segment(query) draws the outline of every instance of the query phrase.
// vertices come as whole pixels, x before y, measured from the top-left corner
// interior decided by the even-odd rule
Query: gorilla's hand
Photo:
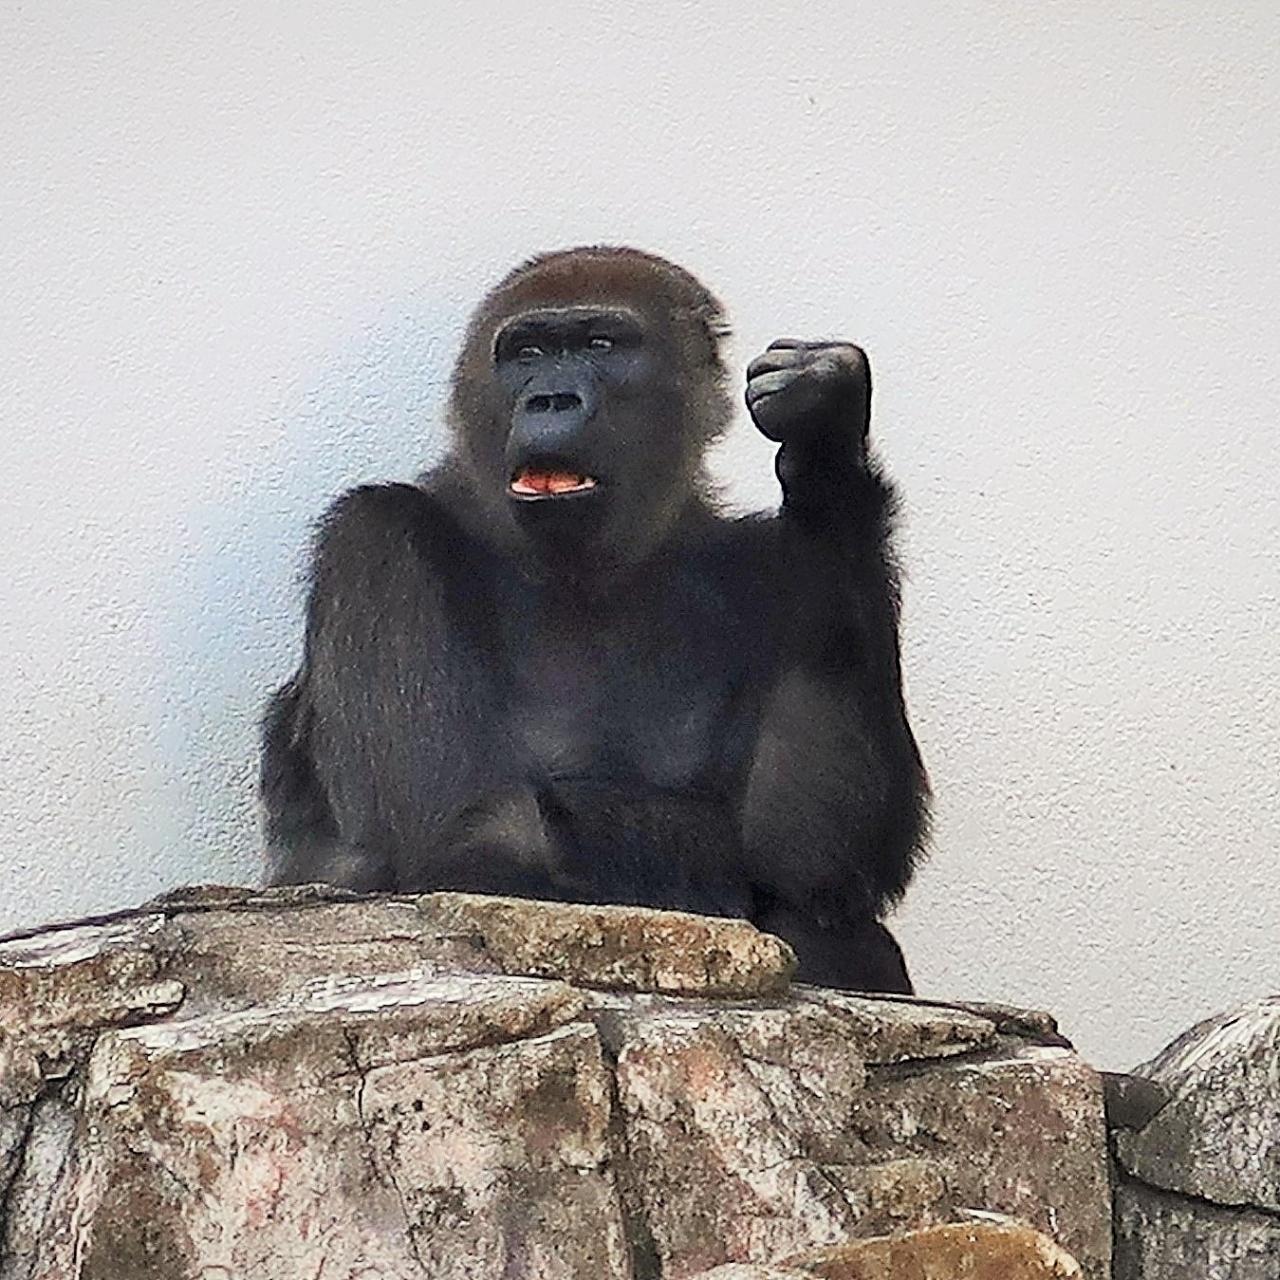
[[[779,443],[812,444],[831,442],[853,443],[860,454],[865,445],[869,420],[871,385],[869,362],[861,348],[846,342],[810,342],[794,339],[778,339],[747,367],[746,402],[755,424],[766,437]]]

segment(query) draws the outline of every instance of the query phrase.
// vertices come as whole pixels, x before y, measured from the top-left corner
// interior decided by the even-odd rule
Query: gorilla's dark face
[[[640,512],[662,507],[671,480],[683,470],[676,428],[683,414],[677,387],[666,372],[673,362],[639,314],[629,309],[570,306],[533,309],[511,317],[496,334],[494,369],[508,407],[509,421],[504,453],[508,494],[521,527],[531,536],[585,544],[620,523],[637,532]]]
[[[474,322],[454,382],[453,418],[473,480],[491,512],[553,569],[598,576],[642,559],[659,544],[697,491],[696,479],[702,452],[728,416],[716,339],[707,316],[716,304],[703,292],[685,297],[686,279],[667,263],[628,251],[600,251],[599,259],[572,258],[561,270],[562,254],[538,261],[514,274],[490,296]]]

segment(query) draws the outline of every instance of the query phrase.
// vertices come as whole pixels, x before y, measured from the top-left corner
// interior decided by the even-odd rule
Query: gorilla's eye
[[[591,350],[601,352],[607,352],[613,349],[614,345],[613,339],[607,336],[601,335],[596,335],[591,337],[588,344]]]
[[[518,348],[516,355],[518,359],[524,361],[533,360],[541,357],[544,353],[542,348],[536,344],[526,343]]]

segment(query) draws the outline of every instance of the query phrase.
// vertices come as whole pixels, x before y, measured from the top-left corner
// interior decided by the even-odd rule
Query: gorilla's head
[[[694,277],[670,262],[632,249],[595,247],[556,252],[535,258],[512,272],[482,302],[471,322],[454,375],[450,419],[467,477],[488,510],[497,537],[517,538],[551,566],[605,572],[641,561],[660,544],[701,489],[701,459],[707,445],[725,428],[730,412],[719,343],[726,332],[719,303]]]

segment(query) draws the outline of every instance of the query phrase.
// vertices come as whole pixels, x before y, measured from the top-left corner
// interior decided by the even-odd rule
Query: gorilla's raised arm
[[[902,895],[922,847],[927,826],[928,783],[905,712],[901,689],[898,577],[890,543],[896,498],[868,452],[872,376],[864,352],[849,343],[778,340],[748,367],[747,404],[759,430],[780,444],[775,464],[784,496],[779,517],[770,525],[767,552],[783,585],[786,664],[763,714],[744,816],[745,843],[764,902],[758,922],[790,937],[802,954],[828,956],[817,976],[840,982],[844,938],[857,920],[873,921]]]

